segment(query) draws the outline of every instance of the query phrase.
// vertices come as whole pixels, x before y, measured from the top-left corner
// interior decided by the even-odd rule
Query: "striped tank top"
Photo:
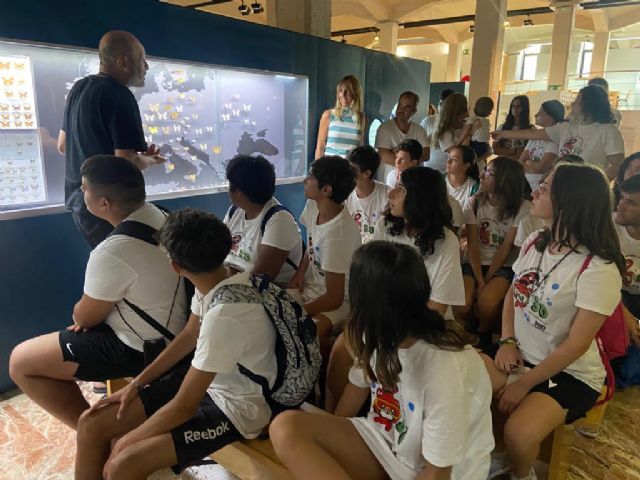
[[[356,147],[360,144],[361,130],[361,126],[356,125],[356,120],[354,115],[350,110],[345,108],[342,112],[342,117],[338,118],[332,109],[331,111],[326,144],[324,153],[327,155],[336,155],[346,157],[350,150]]]

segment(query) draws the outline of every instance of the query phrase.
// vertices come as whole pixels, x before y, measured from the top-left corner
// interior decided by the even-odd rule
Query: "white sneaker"
[[[530,469],[529,474],[524,477],[516,477],[516,476],[512,474],[510,478],[512,480],[537,480],[537,476],[533,467],[533,465]]]
[[[491,452],[491,461],[489,474],[487,480],[493,479],[501,475],[503,475],[509,472],[511,468],[509,460],[505,451],[497,452]]]

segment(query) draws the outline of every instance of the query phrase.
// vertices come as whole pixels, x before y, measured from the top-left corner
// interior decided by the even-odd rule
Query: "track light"
[[[264,9],[260,2],[255,1],[257,2],[252,3],[251,6],[252,12],[255,14],[259,14],[265,11],[264,10]]]
[[[244,4],[244,0],[241,0],[241,6],[238,7],[238,11],[242,14],[241,15],[245,16],[250,14],[250,7]]]
[[[469,33],[474,33],[475,29],[475,24],[471,24],[469,27]]]
[[[374,37],[374,41],[379,41],[380,39],[379,35],[377,33]]]
[[[523,25],[526,26],[533,26],[534,24],[533,20],[528,16],[527,15],[527,19],[524,20]]]
[[[346,44],[347,42],[346,37],[345,39],[344,34],[341,41],[341,43]]]

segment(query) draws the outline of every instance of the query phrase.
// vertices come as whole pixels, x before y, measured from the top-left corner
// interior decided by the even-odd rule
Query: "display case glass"
[[[157,145],[167,161],[162,165],[148,168],[144,173],[149,199],[169,198],[215,192],[225,189],[225,165],[236,154],[262,154],[274,164],[278,183],[298,181],[306,172],[308,97],[308,78],[300,76],[184,62],[150,57],[145,86],[131,89],[139,105],[146,141]],[[77,79],[98,72],[99,65],[97,51],[46,45],[33,45],[0,40],[0,208],[0,220],[61,210],[64,200],[64,157],[57,150],[57,138],[62,121],[67,94]]]

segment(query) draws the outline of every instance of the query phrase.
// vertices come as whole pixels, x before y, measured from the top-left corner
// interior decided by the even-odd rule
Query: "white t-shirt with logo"
[[[168,258],[158,247],[137,239],[124,235],[113,235],[101,242],[90,254],[85,273],[84,293],[93,299],[110,302],[116,302],[116,307],[108,315],[105,321],[123,343],[136,350],[143,352],[143,341],[162,338],[161,334],[141,318],[128,306],[123,302],[125,298],[142,309],[158,322],[175,334],[181,331],[186,321],[185,309],[187,300],[184,289],[184,283],[172,269]],[[157,230],[162,226],[166,218],[164,213],[153,204],[145,204],[124,219],[140,222],[150,226]]]
[[[429,146],[429,140],[425,131],[420,125],[414,122],[410,122],[409,130],[406,134],[399,129],[394,119],[391,119],[381,124],[376,133],[375,146],[376,149],[383,148],[393,150],[399,146],[404,140],[411,139],[418,141],[424,148]],[[385,181],[389,173],[394,167],[385,163],[381,163],[376,176],[380,181]]]
[[[246,220],[244,210],[237,208],[230,219],[227,212],[223,222],[228,226],[232,236],[232,248],[224,263],[239,271],[251,271],[257,259],[259,245],[265,245],[289,252],[289,259],[294,265],[299,265],[302,255],[302,242],[300,230],[293,216],[285,210],[278,211],[272,215],[265,226],[264,236],[261,232],[261,225],[264,217],[269,209],[280,203],[274,197],[266,203],[258,216],[250,220]],[[285,261],[274,282],[280,285],[287,285],[296,271],[294,267]]]
[[[317,203],[313,200],[307,200],[305,207],[300,217],[300,223],[307,228],[307,253],[309,257],[309,265],[305,277],[304,297],[308,302],[326,293],[326,281],[325,276],[327,272],[345,275],[345,302],[348,298],[348,283],[349,271],[353,254],[362,243],[358,226],[346,207],[333,219],[321,225],[317,225],[318,212]]]
[[[559,152],[559,147],[557,143],[544,140],[531,140],[527,142],[525,150],[529,152],[530,161],[536,163],[541,161],[543,156],[548,153],[551,153],[557,156]],[[524,173],[532,190],[532,191],[537,189],[543,174],[539,173]]]
[[[485,117],[481,117],[474,115],[476,114],[471,113],[467,119],[466,122],[467,125],[473,125],[477,120],[479,123],[479,128],[472,133],[471,140],[478,142],[486,143],[490,143],[490,135],[491,125],[489,119]]]
[[[345,206],[355,221],[359,228],[363,244],[370,239],[374,234],[375,226],[383,211],[387,203],[390,187],[380,182],[375,181],[374,190],[366,197],[362,198],[358,197],[356,190],[354,189],[345,202]]]
[[[490,380],[479,354],[470,347],[460,351],[451,351],[440,349],[420,339],[408,349],[398,349],[398,356],[402,367],[396,391],[386,391],[376,382],[370,382],[363,369],[353,367],[349,374],[349,381],[355,386],[371,389],[371,408],[366,418],[354,418],[350,420],[392,480],[412,480],[422,471],[427,462],[438,467],[453,466],[451,476],[452,480],[486,480],[489,471],[490,453],[494,446],[490,408],[492,392]]]
[[[431,284],[431,300],[446,305],[465,305],[465,297],[460,258],[460,250],[458,238],[450,229],[445,228],[445,237],[436,241],[434,247],[434,253],[423,257],[428,276]],[[376,226],[374,240],[384,240],[399,243],[413,247],[420,253],[418,248],[415,244],[415,239],[408,236],[404,230],[398,237],[390,234],[385,219],[381,218]]]
[[[436,138],[435,131],[430,137],[430,156],[425,165],[443,173],[446,171],[446,163],[448,159],[448,155],[447,150],[456,144],[456,140],[460,138],[462,134],[462,129],[457,129],[452,132],[448,131],[443,133],[442,137]]]
[[[394,169],[388,172],[386,179],[386,185],[391,188],[395,188],[396,185],[399,177],[399,173],[397,169]]]
[[[585,164],[596,166],[605,169],[607,165],[607,155],[624,154],[624,142],[619,129],[613,124],[602,124],[595,122],[585,125],[574,122],[563,122],[547,128],[544,130],[551,140],[559,145],[559,156],[564,156],[570,154],[578,155],[583,158]]]
[[[633,239],[625,227],[617,224],[614,218],[614,223],[620,242],[621,251],[625,259],[625,272],[622,278],[622,289],[634,295],[640,295],[640,240]]]
[[[234,284],[251,285],[249,272],[244,272],[222,281],[203,297],[197,290],[192,302],[192,312],[201,318],[200,330],[192,365],[195,369],[217,374],[208,389],[208,393],[214,402],[245,438],[256,438],[270,421],[271,411],[262,393],[261,387],[239,371],[238,364],[242,365],[250,371],[267,379],[270,387],[274,384],[277,373],[275,349],[276,332],[262,305],[245,303],[211,305],[211,300],[218,289],[223,285]]]
[[[450,196],[454,198],[458,202],[460,206],[464,206],[469,198],[477,191],[479,182],[468,176],[464,183],[458,187],[454,187],[450,182],[448,176],[445,176],[447,187],[448,192]]]
[[[515,336],[518,340],[520,353],[527,362],[537,365],[545,359],[567,339],[579,308],[609,316],[620,302],[621,278],[616,265],[594,256],[584,272],[580,272],[586,258],[586,253],[571,253],[563,261],[564,253],[552,254],[547,249],[544,254],[539,273],[538,266],[541,253],[534,247],[527,249],[523,248],[519,257],[513,265],[514,319]],[[605,371],[594,339],[584,354],[563,370],[599,392],[605,379]],[[535,239],[536,232],[524,241],[526,245]],[[536,289],[535,285],[540,281],[541,285]],[[548,278],[543,280],[550,271]]]
[[[478,205],[477,214],[474,211],[474,205],[476,196],[469,198],[464,208],[465,224],[477,225],[479,239],[480,261],[481,265],[490,265],[505,239],[511,228],[518,228],[522,219],[526,217],[530,210],[532,204],[527,200],[523,201],[518,212],[515,217],[508,217],[498,222],[498,208],[489,204],[487,200]],[[517,256],[517,252],[512,251],[504,262],[503,266],[510,267]]]

